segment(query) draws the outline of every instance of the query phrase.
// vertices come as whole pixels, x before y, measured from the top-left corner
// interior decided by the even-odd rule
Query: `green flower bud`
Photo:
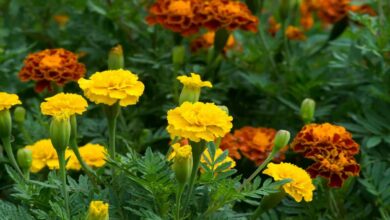
[[[20,106],[19,106],[15,108],[14,113],[14,120],[18,123],[23,123],[25,120],[26,112],[25,108],[24,108]]]
[[[19,165],[22,169],[23,170],[29,170],[32,164],[32,151],[28,149],[24,148],[17,150],[17,161]]]
[[[10,138],[11,136],[12,123],[10,111],[7,109],[3,109],[5,110],[0,111],[0,137],[1,139],[6,138]]]
[[[71,133],[71,127],[70,120],[68,119],[59,119],[53,118],[51,122],[50,129],[50,138],[54,147],[55,148],[57,152],[64,152],[69,144],[69,141]]]
[[[307,98],[302,102],[300,111],[302,120],[303,120],[305,124],[311,123],[314,119],[315,107],[315,101],[312,99]]]
[[[175,153],[173,160],[172,169],[175,173],[177,179],[179,183],[183,184],[187,183],[190,177],[192,170],[193,166],[192,149],[190,145],[187,145],[181,146],[177,143],[172,146],[174,150],[174,155]]]
[[[198,102],[200,97],[201,89],[196,87],[192,87],[184,86],[181,92],[179,99],[179,105],[187,101],[193,103]]]
[[[290,139],[290,132],[285,130],[279,130],[276,134],[274,140],[274,142],[273,153],[277,153],[280,149],[288,145],[288,143]]]
[[[121,45],[117,45],[116,47],[112,48],[110,52],[109,51],[108,62],[108,69],[113,70],[119,69],[123,69],[124,67],[124,63],[123,50]]]
[[[185,56],[185,47],[183,46],[175,46],[172,51],[172,60],[173,64],[178,65],[183,65]]]

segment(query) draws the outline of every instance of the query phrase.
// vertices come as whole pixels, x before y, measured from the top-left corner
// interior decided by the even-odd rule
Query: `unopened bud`
[[[175,155],[173,159],[172,169],[175,173],[177,179],[179,183],[183,184],[187,183],[190,177],[192,170],[193,166],[192,149],[190,145],[186,145],[182,146],[178,143],[172,146],[174,150]]]
[[[187,101],[188,102],[195,103],[199,101],[200,93],[201,93],[201,89],[198,87],[199,88],[184,86],[181,92],[179,99],[179,105]]]
[[[109,218],[109,204],[105,203],[102,201],[91,201],[86,219],[87,220],[108,220]]]
[[[23,170],[29,170],[32,164],[32,151],[28,149],[24,148],[17,150],[17,161],[19,165],[22,169]]]
[[[288,145],[290,138],[290,132],[285,130],[279,130],[276,134],[274,139],[274,143],[273,152],[276,153],[281,149],[286,146]]]
[[[315,101],[312,99],[307,98],[302,102],[300,111],[302,120],[303,120],[305,124],[311,123],[314,119],[315,107]]]
[[[10,138],[11,135],[12,123],[10,111],[7,109],[5,109],[0,111],[0,138]]]
[[[172,60],[173,64],[178,65],[182,65],[184,63],[185,51],[185,47],[183,46],[175,46],[172,51]]]
[[[25,120],[26,112],[25,108],[24,108],[20,106],[19,106],[15,108],[14,113],[14,120],[18,123],[23,123]]]
[[[117,45],[116,47],[113,47],[109,53],[108,60],[108,69],[113,70],[119,69],[123,69],[124,67],[124,63],[123,50],[121,45]]]
[[[64,152],[69,144],[70,137],[71,133],[71,129],[70,120],[68,119],[59,119],[53,118],[51,122],[50,129],[50,138],[53,145],[57,152]]]

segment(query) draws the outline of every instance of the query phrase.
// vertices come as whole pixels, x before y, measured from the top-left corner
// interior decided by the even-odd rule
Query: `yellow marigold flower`
[[[236,165],[236,163],[231,157],[227,156],[224,160],[220,162],[215,164],[213,168],[206,162],[208,161],[215,161],[219,156],[223,154],[224,151],[218,148],[215,153],[214,159],[211,159],[211,157],[210,153],[208,149],[204,152],[201,158],[201,163],[207,164],[207,165],[210,169],[215,170],[220,166],[226,163],[229,163],[230,161],[230,166],[225,170],[224,171],[234,168]],[[207,159],[206,161],[206,157]]]
[[[0,92],[0,111],[7,109],[9,109],[13,106],[19,104],[21,104],[21,102],[16,94],[11,94],[4,92]]]
[[[109,218],[109,204],[102,201],[91,201],[88,212],[86,220],[108,220]]]
[[[306,40],[306,37],[302,30],[300,28],[290,25],[289,25],[286,30],[285,34],[288,39],[292,40],[296,40],[301,41]]]
[[[192,157],[192,150],[191,146],[187,144],[182,146],[181,145],[180,143],[175,143],[177,144],[172,145],[173,150],[170,155],[169,154],[168,160],[173,160],[171,159],[177,160],[181,160],[186,159],[190,157]]]
[[[102,103],[108,105],[113,105],[118,101],[121,106],[135,105],[138,102],[139,98],[144,92],[144,84],[138,80],[138,76],[127,70],[119,69],[117,70],[109,70],[101,72],[98,72],[92,75],[89,80],[83,78],[78,81],[79,85],[84,92],[85,96],[90,100],[98,104]]]
[[[172,138],[177,137],[187,138],[193,141],[198,142],[201,140],[210,141],[214,141],[217,137],[222,137],[229,132],[232,127],[232,122],[233,118],[220,108],[213,103],[209,103],[195,102],[197,103],[184,102],[182,105],[174,109],[168,111],[167,119],[168,123],[167,130],[170,134]]]
[[[73,115],[78,114],[82,114],[86,109],[88,105],[86,100],[81,96],[76,94],[66,93],[60,93],[56,95],[45,99],[47,101],[42,103],[41,104],[41,110],[44,115],[49,115],[54,117],[58,119],[66,119]]]
[[[106,155],[107,153],[106,148],[98,144],[93,144],[89,143],[84,146],[80,147],[79,150],[81,156],[87,165],[88,165],[95,168],[99,168],[105,165],[106,163]]]
[[[65,152],[65,160],[67,160],[66,169],[69,170],[75,170],[77,171],[81,170],[81,165],[78,160],[75,154],[72,150],[68,149]]]
[[[42,139],[31,145],[26,146],[25,148],[31,150],[32,152],[32,160],[33,158],[32,165],[30,171],[33,173],[37,173],[49,164],[53,164],[57,163],[57,167],[58,165],[58,159],[57,154],[52,144],[50,139]]]
[[[191,73],[191,77],[187,76],[180,76],[176,78],[185,86],[193,88],[198,88],[207,87],[212,88],[212,86],[211,82],[207,81],[202,81],[200,75],[199,75],[195,73]]]
[[[305,170],[300,168],[295,165],[288,163],[283,163],[283,162],[279,164],[269,163],[263,173],[272,177],[275,181],[279,181],[285,179],[291,179],[291,182],[287,183],[282,186],[283,190],[292,197],[293,197],[295,201],[299,202],[303,199],[307,202],[312,201],[313,193],[315,188],[309,175]]]

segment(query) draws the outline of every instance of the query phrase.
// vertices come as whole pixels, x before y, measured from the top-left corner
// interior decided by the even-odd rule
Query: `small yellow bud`
[[[185,51],[185,47],[183,46],[175,46],[172,51],[172,60],[173,64],[178,65],[182,65],[184,63]]]
[[[51,122],[50,129],[50,138],[53,145],[57,152],[64,152],[69,144],[70,137],[71,133],[71,127],[70,120],[68,119],[59,119],[53,118]]]
[[[193,165],[192,153],[192,149],[190,145],[186,145],[182,146],[181,147],[179,143],[172,145],[172,147],[174,150],[174,155],[173,160],[172,169],[175,173],[177,179],[179,183],[183,184],[187,183],[190,177]]]
[[[200,94],[202,89],[194,87],[190,87],[184,86],[181,92],[179,99],[179,105],[187,101],[193,103],[195,103],[199,101]]]
[[[86,219],[87,220],[108,220],[109,218],[109,204],[102,201],[91,201]]]
[[[303,120],[305,124],[311,123],[314,119],[315,107],[315,101],[312,99],[307,98],[302,102],[300,111],[302,120]]]
[[[12,123],[10,111],[7,109],[5,109],[0,111],[0,137],[1,139],[6,138],[10,138],[11,136]]]
[[[117,45],[116,47],[113,47],[109,53],[108,60],[108,69],[112,70],[123,69],[124,67],[124,63],[123,50],[121,45]]]
[[[17,150],[17,161],[19,165],[22,169],[23,170],[29,170],[32,164],[32,151],[28,149],[24,148]]]
[[[276,134],[274,140],[274,142],[273,153],[277,153],[280,149],[288,145],[288,143],[290,139],[290,132],[285,130],[279,130]]]
[[[14,120],[18,123],[23,123],[25,120],[26,112],[25,108],[24,108],[20,106],[19,106],[15,108],[14,113]]]

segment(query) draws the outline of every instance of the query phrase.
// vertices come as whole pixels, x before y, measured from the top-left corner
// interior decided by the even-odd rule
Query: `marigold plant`
[[[236,166],[236,162],[230,157],[228,155],[225,159],[214,164],[214,167],[210,167],[212,166],[206,161],[213,162],[211,161],[215,161],[225,152],[219,148],[215,150],[215,154],[213,160],[208,149],[204,152],[201,158],[201,163],[203,163],[207,165],[211,170],[215,170],[222,165],[226,163],[230,163],[229,167],[228,167],[224,170],[221,171],[225,171],[233,168]]]
[[[53,82],[60,86],[62,86],[66,83],[73,81],[76,81],[82,77],[83,77],[86,71],[84,64],[78,62],[78,56],[70,51],[60,48],[58,49],[48,49],[38,52],[30,54],[27,57],[24,61],[24,65],[19,73],[19,78],[23,81],[27,81],[31,80],[36,81],[36,86],[35,88],[37,92],[41,92],[46,88],[51,89],[51,82]]]
[[[1,99],[0,106],[0,111],[7,109],[9,109],[13,106],[16,105],[21,104],[21,100],[20,102],[18,95],[14,94],[10,94],[5,92],[0,92],[0,101]]]
[[[58,119],[66,119],[73,115],[77,114],[81,115],[84,111],[85,112],[88,105],[86,100],[81,96],[76,94],[68,93],[60,93],[56,95],[45,99],[45,102],[41,103],[41,110],[44,115],[49,115],[54,117]]]

